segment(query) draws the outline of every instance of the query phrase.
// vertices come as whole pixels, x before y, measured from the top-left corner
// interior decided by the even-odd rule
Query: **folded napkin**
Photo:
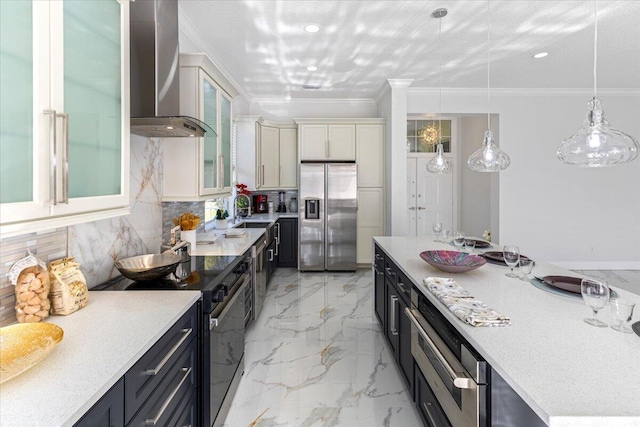
[[[451,311],[454,315],[472,326],[506,326],[511,324],[510,318],[499,313],[487,306],[486,304],[472,296],[461,286],[452,279],[448,278],[428,277],[422,280],[428,290]]]

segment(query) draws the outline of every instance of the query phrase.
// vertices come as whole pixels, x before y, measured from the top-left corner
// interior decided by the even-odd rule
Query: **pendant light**
[[[427,171],[434,174],[447,174],[452,172],[452,159],[444,157],[443,152],[443,145],[441,141],[442,135],[441,119],[442,81],[442,65],[441,46],[442,18],[447,15],[448,12],[446,8],[440,8],[435,10],[432,14],[433,17],[439,20],[438,49],[439,65],[439,102],[438,125],[438,142],[436,150],[436,156],[429,161],[426,166]]]
[[[490,22],[491,18],[490,5],[490,1],[488,0],[487,3],[488,16],[487,37],[487,94],[488,102],[487,125],[488,130],[485,133],[483,142],[481,147],[470,156],[467,163],[472,170],[479,172],[498,172],[507,168],[510,164],[510,159],[508,155],[497,147],[494,141],[493,134],[491,130],[490,116],[491,112],[490,87],[490,52],[491,48],[490,37]]]
[[[563,163],[585,167],[604,167],[611,166],[632,161],[637,157],[640,147],[637,140],[631,136],[611,127],[607,120],[605,119],[601,101],[597,96],[597,86],[596,82],[597,72],[597,36],[598,32],[597,5],[597,0],[594,0],[594,18],[595,22],[594,37],[594,63],[593,68],[594,96],[587,104],[587,116],[581,129],[576,133],[563,141],[557,151],[557,156]]]

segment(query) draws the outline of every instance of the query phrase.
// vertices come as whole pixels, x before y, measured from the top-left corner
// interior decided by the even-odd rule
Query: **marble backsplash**
[[[74,256],[81,266],[89,287],[95,286],[119,274],[114,265],[116,260],[137,255],[159,252],[162,241],[162,205],[161,201],[162,189],[162,145],[159,139],[131,135],[130,180],[130,215],[82,224],[69,227],[69,256]]]

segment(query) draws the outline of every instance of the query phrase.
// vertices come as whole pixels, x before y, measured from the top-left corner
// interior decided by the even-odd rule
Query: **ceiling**
[[[387,79],[415,79],[411,87],[438,87],[439,56],[442,61],[442,86],[456,88],[487,87],[487,36],[488,20],[487,1],[244,1],[180,0],[182,26],[186,25],[207,43],[206,51],[218,61],[250,98],[372,98],[383,88]],[[593,88],[594,1],[502,1],[492,0],[490,28],[491,40],[491,86],[502,88]],[[598,5],[598,88],[640,88],[640,0],[599,0]],[[441,54],[438,54],[438,20],[430,16],[434,9],[446,7],[449,13],[442,19]],[[303,27],[311,22],[322,27],[318,33],[306,33]],[[532,55],[542,50],[550,53],[545,59],[533,59]],[[321,85],[321,90],[305,90],[302,85]],[[309,65],[317,66],[317,71],[306,71]]]

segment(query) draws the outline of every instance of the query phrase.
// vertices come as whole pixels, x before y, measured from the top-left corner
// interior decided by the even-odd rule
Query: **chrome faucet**
[[[238,194],[234,197],[233,201],[234,211],[234,223],[236,223],[240,220],[240,216],[238,214],[239,211],[237,203],[238,198],[242,198],[246,199],[247,203],[246,205],[248,209],[247,217],[251,217],[251,198],[248,196],[244,194]]]

